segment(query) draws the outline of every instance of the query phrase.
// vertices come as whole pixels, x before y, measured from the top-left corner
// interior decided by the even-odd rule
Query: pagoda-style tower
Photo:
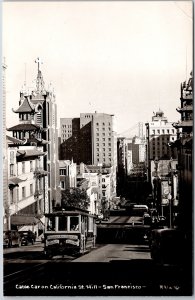
[[[13,132],[13,137],[20,139],[25,140],[25,145],[31,146],[35,145],[41,151],[45,152],[44,161],[44,170],[49,175],[45,177],[45,189],[47,192],[45,195],[45,212],[52,211],[52,205],[60,201],[59,179],[58,156],[58,152],[57,113],[57,109],[54,92],[50,88],[46,90],[40,66],[41,63],[39,58],[35,61],[38,65],[38,69],[35,89],[27,93],[25,89],[20,92],[20,96],[19,107],[13,111],[19,115],[19,124],[8,129],[8,130]]]
[[[172,146],[176,149],[178,156],[178,165],[179,193],[179,214],[178,225],[181,229],[185,231],[187,237],[189,256],[190,257],[192,246],[193,211],[193,195],[192,191],[193,173],[192,171],[193,167],[193,75],[191,71],[190,77],[187,83],[185,82],[181,84],[181,98],[180,96],[181,106],[177,110],[180,114],[182,118],[178,122],[173,124],[174,127],[178,129],[178,138]]]

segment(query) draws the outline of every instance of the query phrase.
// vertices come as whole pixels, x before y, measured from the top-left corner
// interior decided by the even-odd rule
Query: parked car
[[[152,230],[150,240],[151,257],[156,263],[164,265],[165,264],[179,264],[183,262],[183,258],[185,258],[185,243],[186,245],[185,237],[184,233],[176,229],[168,228],[165,228],[161,229],[156,229]]]
[[[166,221],[166,217],[162,216],[159,216],[157,222],[158,220],[158,225],[161,226],[166,226],[167,220]]]
[[[147,213],[144,213],[143,218],[143,224],[146,225],[151,225],[152,221],[152,220],[151,216]]]
[[[5,232],[3,232],[3,247],[9,247],[9,238],[7,233]]]
[[[7,230],[9,231],[4,231],[3,236],[3,246],[6,247],[11,247],[15,246],[19,247],[21,243],[20,242],[20,235],[18,231],[16,230]]]
[[[21,238],[21,245],[25,245],[27,246],[28,244],[32,244],[32,245],[34,244],[36,240],[36,236],[33,232],[29,230],[29,231],[20,232]]]

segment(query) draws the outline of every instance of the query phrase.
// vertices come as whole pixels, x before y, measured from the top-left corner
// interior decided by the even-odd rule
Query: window
[[[61,188],[64,189],[65,189],[65,182],[63,181],[61,181]]]
[[[105,147],[105,143],[103,143],[104,148]]]
[[[97,152],[99,152],[99,148],[97,148]]]
[[[104,141],[105,141],[105,138],[101,139]]]
[[[10,189],[10,203],[13,204],[14,197],[13,196],[13,189]]]
[[[109,151],[111,151],[111,148],[109,148]]]
[[[102,133],[102,136],[105,136],[105,133]]]
[[[96,123],[97,126],[99,126],[99,123]]]
[[[102,178],[102,182],[105,182],[105,178]]]
[[[155,134],[155,130],[152,130],[152,133]]]
[[[102,128],[103,131],[105,131],[105,128]]]
[[[157,133],[160,134],[160,130],[157,130]]]
[[[30,195],[34,194],[33,193],[33,184],[30,184]]]
[[[105,124],[106,123],[102,123],[103,127]]]
[[[70,217],[70,231],[78,231],[79,229],[79,218],[77,217],[72,217],[74,216]]]
[[[111,146],[111,143],[107,144],[110,146]]]
[[[99,143],[98,143],[95,145],[99,147]]]
[[[99,141],[99,138],[97,138],[96,141]]]
[[[108,138],[108,141],[111,141],[111,138]]]
[[[105,151],[105,148],[103,148],[103,151]]]
[[[172,129],[172,133],[174,133],[174,129]]]
[[[99,136],[99,133],[96,133],[96,136]]]
[[[25,162],[22,162],[22,173],[25,173]]]
[[[51,231],[55,231],[55,217],[49,217],[51,218],[46,218],[47,230]]]
[[[10,151],[10,163],[13,164],[14,164],[14,151]]]
[[[30,161],[30,172],[33,171],[33,163],[34,162]]]
[[[163,128],[162,131],[163,135],[165,132],[165,130]]]
[[[12,164],[10,164],[10,176],[14,176],[14,165]]]
[[[167,133],[169,134],[169,129],[167,129]]]
[[[61,231],[67,231],[67,217],[63,216],[59,216],[58,219],[59,223],[58,224],[58,230]]]
[[[88,224],[88,230],[89,232],[93,232],[93,218],[89,217],[88,221],[89,219]]]
[[[25,187],[22,187],[22,198],[25,198],[26,194],[26,190]]]

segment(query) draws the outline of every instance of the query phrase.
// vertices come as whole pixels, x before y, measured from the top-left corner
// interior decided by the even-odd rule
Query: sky
[[[51,82],[56,95],[58,126],[60,118],[73,117],[79,117],[80,113],[95,112],[114,114],[116,118],[116,129],[118,134],[135,127],[138,122],[146,122],[151,121],[152,114],[159,109],[163,110],[169,121],[178,121],[180,116],[176,109],[180,104],[180,83],[189,78],[192,67],[192,48],[193,44],[192,27],[192,1],[93,1],[23,2],[3,2],[3,55],[6,60],[7,67],[6,72],[6,105],[7,127],[18,124],[18,116],[12,112],[12,108],[17,109],[20,91],[25,81],[28,87],[35,86],[35,81],[37,74],[37,65],[34,60],[39,56],[43,62],[41,67],[46,89]]]

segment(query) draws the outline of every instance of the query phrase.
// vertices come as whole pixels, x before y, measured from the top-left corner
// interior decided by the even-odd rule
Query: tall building
[[[3,129],[2,127],[3,133],[3,154],[2,152],[3,158],[3,175],[2,173],[3,180],[2,185],[3,183],[3,209],[4,207],[3,216],[3,228],[6,230],[8,227],[9,226],[7,222],[9,213],[9,209],[7,205],[8,189],[7,190],[8,184],[8,171],[7,156],[7,152],[6,133],[6,70],[7,66],[4,61],[2,65],[2,113]]]
[[[114,195],[116,192],[116,179],[117,157],[117,140],[114,121],[114,116],[108,114],[100,113],[94,112],[96,113],[81,113],[79,118],[72,119],[68,118],[64,118],[60,120],[61,138],[62,143],[60,147],[60,159],[63,160],[69,159],[69,160],[73,159],[77,164],[84,163],[88,165],[104,166],[113,167],[113,185]]]
[[[193,211],[193,170],[192,172],[193,166],[193,75],[191,72],[188,82],[181,83],[181,92],[180,101],[181,105],[177,110],[180,114],[181,117],[179,122],[172,124],[178,130],[178,134],[177,139],[171,146],[176,149],[178,157],[178,164],[177,168],[179,185],[179,227],[185,231],[188,237],[188,242],[192,243]],[[192,244],[188,246],[192,249],[192,245]]]
[[[172,152],[169,145],[170,142],[174,142],[177,138],[177,130],[173,127],[172,122],[168,122],[168,118],[164,116],[164,112],[160,110],[159,111],[155,113],[152,117],[152,121],[145,124],[146,126],[146,136],[147,140],[146,145],[146,153],[147,151],[146,157],[148,172],[148,179],[151,183],[151,161],[154,160],[167,160],[171,158],[172,156]]]
[[[146,153],[145,148],[146,144],[144,139],[136,136],[132,139],[132,161],[134,164],[138,164],[144,162],[145,162],[145,157]]]
[[[8,131],[12,132],[14,137],[18,139],[26,140],[26,145],[30,145],[43,146],[43,150],[46,154],[44,157],[44,170],[48,172],[48,176],[46,178],[45,186],[48,191],[45,195],[45,212],[52,211],[52,205],[57,201],[60,196],[60,192],[58,192],[59,186],[59,177],[58,154],[58,143],[57,120],[57,106],[55,100],[55,95],[51,88],[46,90],[41,70],[40,69],[40,62],[38,58],[35,62],[38,63],[38,70],[36,82],[36,88],[30,92],[27,92],[25,85],[20,94],[19,107],[13,111],[19,115],[19,124],[8,129]]]
[[[126,174],[127,166],[127,146],[125,137],[118,137],[117,140],[117,155],[118,167],[118,171],[120,171],[120,170]]]

